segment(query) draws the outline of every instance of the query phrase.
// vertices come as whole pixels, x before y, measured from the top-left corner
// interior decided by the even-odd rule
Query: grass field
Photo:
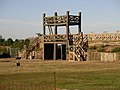
[[[27,82],[48,82],[54,85],[54,72],[56,72],[56,84],[57,88],[64,89],[73,90],[77,89],[78,90],[120,90],[120,62],[98,62],[93,61],[89,62],[88,61],[84,62],[77,62],[59,61],[49,61],[31,60],[20,60],[21,67],[16,67],[16,61],[7,59],[7,61],[5,60],[0,60],[0,83],[17,82],[22,82],[20,81]]]

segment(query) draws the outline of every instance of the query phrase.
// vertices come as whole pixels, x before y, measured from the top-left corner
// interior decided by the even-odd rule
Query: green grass
[[[73,89],[86,90],[120,90],[120,63],[118,62],[79,62],[75,62],[57,61],[41,61],[37,60],[31,61],[25,60],[21,60],[21,65],[20,67],[16,67],[16,65],[15,61],[5,62],[0,62],[0,83],[18,82],[33,83],[37,82],[42,83],[42,82],[49,83],[53,86],[54,86],[54,72],[56,72],[56,80],[57,88],[75,90]]]

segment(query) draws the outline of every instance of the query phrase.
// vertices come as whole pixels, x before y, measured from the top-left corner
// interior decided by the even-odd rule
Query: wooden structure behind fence
[[[93,33],[89,34],[84,34],[88,36],[88,40],[89,42],[94,41],[120,41],[120,31],[115,32],[117,33],[107,33],[97,34]]]

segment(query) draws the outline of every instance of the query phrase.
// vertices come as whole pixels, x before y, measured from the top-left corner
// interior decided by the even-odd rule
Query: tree
[[[19,42],[19,40],[17,39],[15,39],[15,42]]]
[[[0,39],[0,45],[3,45],[3,47],[5,43],[5,39]]]
[[[42,34],[40,33],[35,33],[39,36],[38,37],[42,36]]]
[[[25,39],[24,41],[24,39],[20,40],[16,39],[14,42],[13,47],[15,48],[19,48],[20,50],[24,48],[23,47],[24,45],[29,46],[30,39],[29,41],[29,39]]]
[[[20,40],[16,39],[15,39],[14,43],[13,44],[13,48],[19,48],[19,50],[21,45]]]
[[[2,35],[0,35],[0,39],[2,39]]]
[[[25,39],[24,45],[29,46],[30,40],[29,39]]]
[[[13,40],[10,38],[8,38],[6,42],[7,46],[12,46],[13,44]]]

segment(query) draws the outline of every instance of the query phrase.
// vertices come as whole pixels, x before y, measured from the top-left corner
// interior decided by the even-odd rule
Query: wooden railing
[[[57,41],[66,41],[67,37],[66,39],[66,35],[44,35],[44,42],[48,42]]]
[[[75,24],[79,24],[79,20],[80,20],[79,16],[70,15],[69,18],[69,24],[72,24],[70,25]]]
[[[44,35],[44,42],[48,42],[57,41],[66,41],[67,40],[67,36],[63,34],[63,35],[58,34],[56,35]],[[74,43],[72,44],[77,44],[77,42],[82,40],[83,36],[82,38],[82,35],[74,34],[73,35],[69,35],[69,41],[73,41]]]
[[[65,25],[67,22],[67,16],[65,15],[61,16],[57,16],[49,17],[44,17],[44,25],[55,25],[53,24],[60,25]],[[75,24],[79,24],[79,19],[80,21],[79,16],[69,15],[69,20],[68,20],[70,25]]]

